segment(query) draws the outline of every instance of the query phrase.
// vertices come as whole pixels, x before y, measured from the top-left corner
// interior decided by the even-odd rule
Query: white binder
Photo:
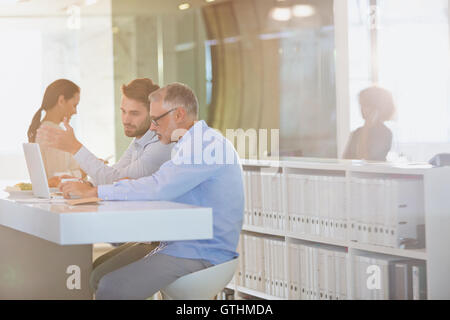
[[[301,291],[300,295],[302,300],[307,300],[308,298],[307,289],[308,291],[308,259],[307,250],[306,246],[302,245],[299,245],[300,267],[300,285]]]
[[[336,273],[335,260],[335,256],[334,251],[329,251],[328,254],[328,266],[327,270],[328,274],[327,280],[328,294],[328,299],[331,300],[335,300],[336,298],[336,280],[337,276]]]

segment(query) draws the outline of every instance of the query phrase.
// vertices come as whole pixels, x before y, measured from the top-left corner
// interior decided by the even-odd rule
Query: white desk
[[[88,283],[92,265],[92,244],[100,242],[160,241],[179,240],[208,239],[213,237],[212,209],[170,202],[103,202],[98,205],[69,206],[64,203],[19,203],[6,198],[7,194],[0,192],[0,299],[92,299]],[[72,273],[65,273],[70,265],[80,266],[81,289],[68,289],[66,283]]]

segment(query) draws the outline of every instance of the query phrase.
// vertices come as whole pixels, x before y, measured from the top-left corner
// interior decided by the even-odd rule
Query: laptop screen
[[[32,189],[33,193],[36,197],[43,198],[50,198],[50,190],[48,186],[48,183],[44,165],[40,149],[39,144],[35,143],[24,143],[23,147],[25,158],[27,165],[28,171],[32,185]]]

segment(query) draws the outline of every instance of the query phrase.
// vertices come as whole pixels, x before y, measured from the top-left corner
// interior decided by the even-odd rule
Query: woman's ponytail
[[[43,107],[41,107],[35,114],[32,119],[32,121],[30,125],[27,133],[28,137],[28,141],[33,144],[36,140],[36,136],[37,130],[39,127],[41,123],[41,119]]]

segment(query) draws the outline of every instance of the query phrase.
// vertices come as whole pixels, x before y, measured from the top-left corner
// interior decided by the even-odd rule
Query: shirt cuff
[[[114,196],[114,185],[99,185],[97,188],[98,197],[103,200],[107,201],[110,200],[116,200]]]

